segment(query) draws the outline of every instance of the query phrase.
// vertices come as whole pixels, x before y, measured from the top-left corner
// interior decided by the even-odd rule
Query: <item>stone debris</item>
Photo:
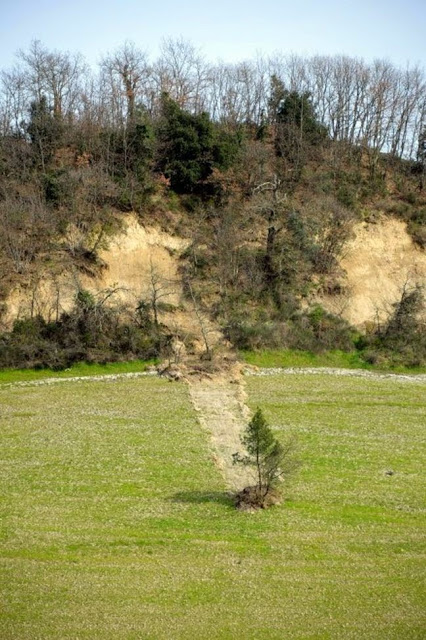
[[[247,376],[269,376],[281,374],[292,375],[328,375],[365,378],[374,379],[392,379],[397,381],[426,382],[426,374],[411,374],[383,373],[365,370],[355,369],[350,369],[323,367],[296,367],[282,368],[278,367],[270,368],[255,368],[251,367],[243,367],[242,373]]]

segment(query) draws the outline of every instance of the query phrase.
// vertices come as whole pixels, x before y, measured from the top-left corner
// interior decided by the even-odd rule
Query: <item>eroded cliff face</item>
[[[140,225],[134,216],[128,216],[120,233],[110,240],[108,249],[100,251],[100,259],[105,266],[96,277],[91,277],[72,267],[67,268],[59,267],[46,269],[30,282],[21,285],[12,290],[7,300],[7,310],[3,317],[3,324],[9,326],[16,319],[40,312],[47,319],[55,319],[61,312],[70,310],[74,304],[77,292],[83,288],[98,296],[114,291],[110,298],[111,303],[127,305],[134,309],[140,300],[149,296],[154,281],[161,290],[161,301],[178,306],[181,291],[177,271],[179,254],[187,247],[187,241],[172,236],[154,228],[146,228]]]
[[[404,285],[413,286],[417,284],[426,286],[426,253],[415,245],[407,231],[405,223],[396,219],[384,217],[376,223],[360,223],[355,225],[352,238],[344,248],[340,264],[345,273],[341,280],[343,294],[335,296],[325,296],[320,300],[324,307],[348,320],[352,325],[363,328],[371,323],[384,320],[392,310],[392,304],[400,299]]]
[[[173,333],[190,338],[195,350],[202,350],[206,347],[203,332],[207,332],[209,343],[214,347],[224,339],[215,325],[199,310],[194,310],[194,304],[183,297],[182,280],[178,272],[181,255],[188,246],[189,241],[169,234],[156,228],[142,226],[132,214],[124,220],[122,231],[109,241],[108,248],[99,252],[100,261],[104,266],[97,276],[91,277],[70,265],[67,270],[61,265],[47,269],[31,281],[16,287],[11,292],[6,302],[6,311],[3,315],[1,329],[10,329],[16,319],[40,314],[47,320],[56,320],[64,312],[70,311],[74,306],[78,291],[85,290],[95,295],[97,300],[107,299],[106,304],[118,307],[124,314],[127,308],[132,314],[142,299],[149,304],[155,294],[159,309],[159,319]]]
[[[140,300],[150,298],[154,286],[159,289],[161,302],[176,308],[173,313],[163,313],[163,320],[180,330],[196,333],[198,321],[183,300],[181,280],[178,273],[179,258],[188,246],[188,240],[172,236],[155,228],[141,226],[133,215],[129,215],[120,233],[110,240],[108,249],[101,251],[100,257],[106,266],[97,277],[90,277],[73,268],[47,270],[29,284],[19,286],[12,290],[6,302],[7,308],[2,320],[2,329],[10,328],[15,319],[41,313],[46,319],[55,320],[62,312],[71,310],[78,290],[83,289],[100,296],[114,292],[109,299],[110,304],[121,304],[134,310]],[[345,275],[341,278],[342,290],[341,295],[327,295],[317,299],[324,307],[348,320],[351,324],[362,328],[378,319],[383,320],[392,309],[392,304],[399,299],[405,283],[426,285],[426,253],[416,246],[407,232],[405,224],[398,220],[384,217],[376,223],[360,223],[355,225],[352,237],[344,249],[340,264]]]

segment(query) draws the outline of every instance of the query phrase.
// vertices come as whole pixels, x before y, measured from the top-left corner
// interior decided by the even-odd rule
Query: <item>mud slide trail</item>
[[[236,451],[243,452],[240,437],[249,419],[249,411],[245,403],[245,394],[243,382],[230,378],[216,377],[210,380],[194,381],[189,384],[191,399],[196,410],[201,424],[210,435],[215,461],[222,473],[229,489],[233,491],[241,489],[254,482],[250,472],[240,465],[236,466],[232,465],[232,456]]]
[[[243,452],[240,437],[250,418],[250,412],[245,403],[246,395],[244,388],[244,379],[240,376],[216,376],[211,380],[191,381],[189,385],[191,400],[198,414],[199,421],[210,435],[215,462],[220,469],[230,490],[235,491],[254,483],[254,479],[249,470],[243,467],[232,465],[232,454],[238,451]],[[367,371],[325,368],[272,368],[274,369],[247,370],[245,374],[259,376],[285,374],[305,374],[361,377],[369,379],[388,379],[400,382],[426,382],[426,375],[403,375],[380,373]]]
[[[244,388],[244,380],[239,372],[236,376],[234,371],[227,374],[217,375],[210,379],[188,380],[190,396],[200,422],[210,436],[215,463],[219,467],[230,490],[237,491],[253,483],[255,479],[247,468],[232,465],[232,456],[236,451],[243,452],[240,437],[250,418],[249,410],[245,403],[246,395]],[[386,379],[399,382],[421,382],[426,384],[426,374],[411,375],[383,373],[358,370],[327,368],[270,368],[272,369],[246,370],[245,375],[263,376],[284,374],[289,375],[324,375],[360,377],[368,379]],[[112,382],[128,378],[137,378],[149,375],[156,375],[156,371],[125,373],[78,377],[50,378],[39,380],[5,383],[0,384],[0,390],[21,387],[29,387],[62,383],[82,383],[98,381]]]

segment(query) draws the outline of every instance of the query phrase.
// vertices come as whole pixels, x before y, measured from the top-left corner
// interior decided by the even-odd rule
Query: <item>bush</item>
[[[414,241],[420,246],[424,248],[426,247],[426,208],[415,210],[411,215],[409,221],[408,219],[407,228],[408,232],[410,233]]]
[[[347,352],[353,351],[355,347],[354,342],[357,333],[345,320],[326,311],[319,304],[310,310],[301,312],[290,301],[288,307],[274,313],[260,312],[250,314],[235,313],[225,326],[223,330],[226,337],[238,350],[256,350],[264,348],[285,348],[308,351],[316,353],[336,349]]]
[[[394,310],[384,327],[377,330],[365,339],[364,343],[366,347],[363,355],[364,360],[370,363],[389,366],[407,366],[412,367],[421,366],[426,363],[426,328],[422,318],[424,311],[424,296],[421,286],[416,286],[411,289],[407,286],[403,288],[400,300],[394,304]]]
[[[117,311],[98,303],[92,294],[84,290],[79,292],[74,309],[68,313],[64,313],[57,322],[48,323],[40,316],[16,321],[11,332],[6,332],[0,335],[0,367],[21,368],[51,368],[57,370],[66,368],[79,361],[97,362],[101,363],[123,359],[150,359],[158,356],[167,340],[166,336],[153,325],[151,319],[145,318],[146,322],[141,322],[141,315],[126,322],[120,321]]]

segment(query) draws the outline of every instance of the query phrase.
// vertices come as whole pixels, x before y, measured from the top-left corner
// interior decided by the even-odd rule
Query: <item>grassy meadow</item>
[[[285,488],[285,503],[262,513],[236,513],[212,456],[208,437],[199,424],[185,385],[152,378],[67,382],[44,386],[0,387],[1,561],[1,601],[0,636],[1,640],[42,639],[249,639],[407,639],[424,637],[424,494],[424,433],[426,422],[425,383],[326,376],[284,375],[246,378],[250,407],[261,406],[279,438],[291,431],[298,435],[303,468]]]
[[[69,368],[58,370],[54,370],[48,367],[40,369],[0,369],[0,384],[20,382],[36,381],[54,377],[57,378],[90,377],[100,375],[114,375],[124,373],[139,373],[144,371],[149,367],[158,363],[158,360],[132,360],[134,361],[114,362],[104,364],[81,362],[76,363]]]

